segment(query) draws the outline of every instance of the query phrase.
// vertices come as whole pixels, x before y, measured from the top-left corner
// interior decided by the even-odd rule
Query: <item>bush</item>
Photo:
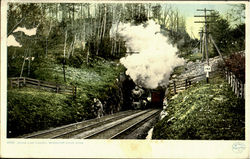
[[[241,53],[233,53],[235,54],[231,54],[226,60],[225,58],[225,64],[228,69],[234,73],[236,77],[240,79],[244,84],[245,80],[245,56]]]
[[[36,89],[28,88],[22,88],[18,89],[13,89],[8,92],[8,103],[7,108],[8,112],[7,137],[13,137],[27,133],[40,130],[46,129],[79,121],[89,119],[94,117],[90,110],[91,108],[91,104],[85,95],[78,97],[78,99],[74,101],[71,96],[66,96],[62,94],[56,94],[51,92],[41,91]]]

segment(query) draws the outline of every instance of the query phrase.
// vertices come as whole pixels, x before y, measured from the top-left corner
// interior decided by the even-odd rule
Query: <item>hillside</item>
[[[191,139],[214,140],[245,140],[245,101],[236,97],[231,88],[225,80],[225,78],[220,74],[215,74],[211,79],[208,85],[205,80],[193,85],[189,88],[173,96],[168,100],[168,104],[165,113],[165,117],[155,125],[152,138],[155,139]]]
[[[22,134],[45,129],[83,120],[94,118],[96,117],[96,111],[93,105],[93,99],[97,98],[103,102],[105,101],[108,105],[104,105],[104,114],[118,111],[116,106],[120,100],[118,84],[117,79],[120,73],[123,69],[123,67],[115,62],[104,60],[96,60],[91,67],[84,65],[80,68],[75,68],[67,65],[66,72],[66,84],[63,80],[62,68],[61,65],[54,63],[48,60],[39,64],[44,66],[36,72],[36,79],[44,80],[60,84],[73,85],[77,86],[77,96],[74,100],[71,95],[54,93],[49,91],[26,87],[16,88],[12,88],[8,87],[8,128],[8,137],[14,137]]]

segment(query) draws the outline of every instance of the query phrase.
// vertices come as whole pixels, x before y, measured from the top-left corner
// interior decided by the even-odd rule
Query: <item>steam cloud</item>
[[[160,33],[160,25],[156,24],[152,19],[145,24],[140,25],[136,26],[129,24],[121,24],[113,26],[111,34],[112,36],[116,32],[125,39],[126,43],[127,51],[140,52],[137,54],[131,54],[124,57],[119,60],[127,69],[126,74],[130,76],[136,84],[150,89],[154,89],[160,86],[166,87],[169,81],[169,77],[175,66],[184,65],[184,60],[176,55],[177,48],[173,46],[168,42],[168,38]]]

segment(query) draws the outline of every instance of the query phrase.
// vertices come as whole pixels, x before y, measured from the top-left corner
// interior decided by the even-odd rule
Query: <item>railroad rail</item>
[[[67,138],[90,139],[118,139],[124,138],[128,133],[133,131],[141,125],[151,119],[157,116],[161,111],[157,109],[151,109],[149,110],[132,110],[116,113],[112,115],[108,115],[103,117],[84,121],[67,125],[52,129],[32,134],[26,136],[23,138],[34,138],[38,139],[39,138],[54,139]]]

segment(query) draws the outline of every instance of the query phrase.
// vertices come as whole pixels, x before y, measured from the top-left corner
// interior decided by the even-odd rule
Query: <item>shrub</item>
[[[240,79],[244,84],[245,80],[245,56],[241,53],[233,53],[235,54],[231,54],[226,60],[225,58],[225,64],[228,69],[234,73],[236,77]]]

